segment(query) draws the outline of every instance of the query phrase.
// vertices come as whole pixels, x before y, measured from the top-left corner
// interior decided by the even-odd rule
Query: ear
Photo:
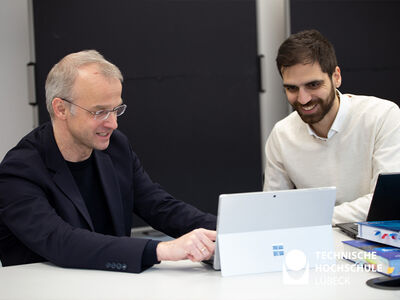
[[[54,112],[54,116],[60,119],[64,120],[66,119],[67,111],[65,103],[61,98],[54,98],[52,102],[52,107]]]
[[[341,85],[342,80],[341,75],[341,71],[339,67],[337,65],[334,72],[332,75],[332,81],[335,87],[335,88],[339,88]]]

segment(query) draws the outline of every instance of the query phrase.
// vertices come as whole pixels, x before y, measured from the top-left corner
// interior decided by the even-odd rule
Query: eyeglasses
[[[122,115],[125,111],[127,107],[127,105],[125,104],[120,105],[110,110],[101,110],[94,112],[87,109],[72,102],[72,101],[63,98],[59,98],[62,100],[78,107],[92,114],[95,120],[103,121],[107,119],[110,115],[111,113],[115,113],[116,117],[118,117]]]

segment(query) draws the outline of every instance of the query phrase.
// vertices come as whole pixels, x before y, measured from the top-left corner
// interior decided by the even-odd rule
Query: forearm
[[[372,194],[368,194],[352,201],[343,203],[339,205],[335,206],[332,221],[333,224],[350,222],[365,221],[367,216],[372,197]]]

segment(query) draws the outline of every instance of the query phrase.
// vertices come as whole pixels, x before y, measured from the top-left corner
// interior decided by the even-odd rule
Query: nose
[[[301,104],[303,105],[307,103],[312,99],[311,95],[304,87],[300,87],[298,93],[298,97],[297,101]]]
[[[118,128],[117,116],[115,112],[111,112],[107,119],[105,120],[104,121],[104,126],[105,126],[114,130]]]

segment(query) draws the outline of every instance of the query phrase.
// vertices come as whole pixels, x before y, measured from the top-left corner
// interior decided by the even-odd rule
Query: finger
[[[208,253],[209,254],[203,253],[204,254],[200,257],[199,257],[189,254],[188,253],[187,258],[194,262],[198,262],[210,259],[212,257],[212,253],[211,253],[207,251]]]
[[[188,256],[190,257],[188,258],[195,262],[198,262],[203,260],[204,258],[204,256],[201,250],[200,250],[197,247],[193,248],[193,249]]]
[[[202,261],[211,257],[214,252],[215,247],[213,242],[209,240],[208,239],[207,237],[203,236],[204,242],[204,243],[199,240],[196,245],[197,245],[197,249],[199,250],[200,254],[200,256],[195,256],[195,259],[198,261]],[[195,253],[197,254],[198,252],[196,251]]]
[[[200,232],[197,232],[192,235],[192,242],[193,244],[199,251],[203,259],[207,256],[208,256],[211,250],[212,253],[213,249],[213,242],[208,239],[205,235]]]
[[[189,259],[193,262],[199,262],[199,260],[197,260],[194,256],[189,254],[187,258]]]
[[[205,260],[210,258],[214,252],[215,248],[215,246],[213,242],[204,237],[208,243],[206,244],[202,243],[198,244],[197,248],[200,250],[201,256],[199,259],[200,261]],[[208,244],[209,243],[211,244]],[[196,258],[197,260],[197,257]]]
[[[202,246],[204,247],[200,248],[200,251],[202,255],[202,261],[205,257],[209,256],[210,252],[210,251],[206,246]]]
[[[203,251],[202,252],[204,256],[202,260],[207,260],[211,258],[214,253],[215,250],[213,249],[211,250],[207,249]]]
[[[199,248],[204,254],[204,246],[207,250],[207,252],[212,253],[214,252],[215,248],[215,242],[209,238],[206,234],[200,233],[198,236],[201,243],[201,244],[199,247]]]
[[[215,248],[215,244],[212,239],[215,239],[216,235],[215,231],[203,229],[197,229],[184,236],[187,240],[185,248],[186,248],[187,258],[193,261],[201,261],[210,257],[214,252]]]
[[[203,251],[204,246],[201,242],[199,237],[198,236],[199,234],[195,232],[191,232],[191,233],[185,235],[184,238],[186,241],[183,246],[185,250],[187,258],[193,261],[199,261],[203,260],[206,254],[203,254],[204,250]]]
[[[216,240],[217,232],[213,230],[202,229],[202,231],[210,240],[214,241]]]

